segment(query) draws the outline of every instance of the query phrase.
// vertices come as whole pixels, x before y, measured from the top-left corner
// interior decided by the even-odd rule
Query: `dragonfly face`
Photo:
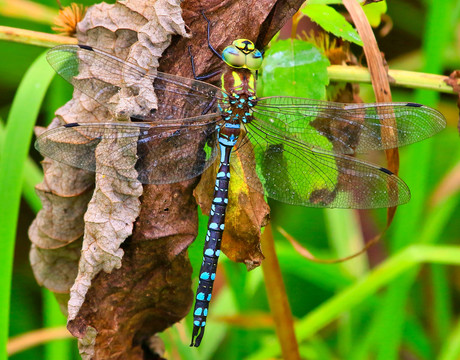
[[[231,45],[225,48],[222,53],[222,60],[228,65],[234,68],[246,68],[252,70],[257,70],[261,67],[263,58],[262,57],[262,53],[256,49],[254,44],[250,40],[244,39],[239,39],[234,41]]]

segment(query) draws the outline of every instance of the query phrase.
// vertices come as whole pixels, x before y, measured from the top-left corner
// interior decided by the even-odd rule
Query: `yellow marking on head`
[[[233,45],[246,55],[254,51],[255,50],[255,46],[253,42],[247,39],[238,39],[232,42]]]

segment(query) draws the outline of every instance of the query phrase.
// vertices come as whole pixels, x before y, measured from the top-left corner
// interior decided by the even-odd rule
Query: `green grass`
[[[406,180],[410,187],[416,190],[410,203],[399,210],[398,216],[393,226],[393,235],[391,243],[392,250],[398,251],[411,243],[419,242],[417,235],[419,229],[425,220],[424,216],[427,206],[427,196],[422,196],[429,193],[429,175],[432,171],[432,163],[434,147],[433,140],[415,144],[408,149],[408,163],[417,165],[417,171],[407,171],[407,167],[402,169],[401,174]],[[387,289],[387,294],[383,297],[379,314],[376,315],[370,333],[376,334],[371,341],[375,346],[378,360],[397,359],[403,340],[403,334],[408,302],[410,301],[411,292],[421,268],[417,266],[399,278]],[[443,19],[444,15],[449,12],[452,1],[435,2],[430,0],[426,20],[422,51],[426,61],[421,71],[431,73],[442,73],[442,67],[441,58],[436,55],[442,53],[443,49],[447,44],[448,33],[450,29],[449,23]],[[427,105],[436,106],[439,98],[438,94],[416,91],[415,102],[422,102]],[[427,241],[434,243],[438,238],[433,237]],[[435,319],[440,314],[434,314]]]
[[[46,91],[54,75],[47,63],[44,55],[41,55],[31,66],[25,75],[15,95],[7,121],[4,137],[0,153],[0,205],[0,265],[1,280],[0,305],[0,359],[6,359],[6,343],[8,334],[12,268],[13,252],[14,248],[24,174],[24,169],[30,146],[34,126]]]

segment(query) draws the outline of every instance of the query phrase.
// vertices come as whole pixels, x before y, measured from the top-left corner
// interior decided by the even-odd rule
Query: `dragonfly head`
[[[225,63],[230,66],[234,68],[247,68],[251,70],[258,70],[261,66],[263,58],[261,52],[255,48],[254,42],[246,39],[238,39],[233,41],[232,45],[228,46],[223,50],[222,54],[222,58]]]

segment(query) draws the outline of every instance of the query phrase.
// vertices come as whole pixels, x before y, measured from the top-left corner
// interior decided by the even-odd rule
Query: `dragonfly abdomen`
[[[211,299],[213,286],[221,245],[222,236],[224,229],[225,217],[228,200],[228,189],[230,178],[230,155],[233,147],[236,142],[238,135],[233,133],[234,129],[239,132],[239,125],[237,129],[229,127],[231,135],[227,135],[221,133],[219,139],[221,155],[220,166],[216,178],[214,193],[203,254],[203,260],[200,271],[199,277],[199,281],[194,310],[193,332],[191,346],[199,347],[204,334],[209,303]],[[220,131],[225,133],[225,127]]]
[[[223,77],[224,99],[219,105],[225,125],[219,129],[219,143],[221,156],[219,169],[216,178],[214,193],[203,254],[203,260],[200,271],[198,288],[195,303],[192,339],[191,346],[199,347],[204,334],[209,303],[211,299],[213,286],[224,228],[226,208],[228,203],[228,190],[230,178],[230,156],[240,134],[241,128],[241,122],[246,123],[252,119],[252,107],[255,103],[254,83],[252,75],[243,71],[244,76],[240,77],[239,73],[232,72],[230,77],[231,83]]]

